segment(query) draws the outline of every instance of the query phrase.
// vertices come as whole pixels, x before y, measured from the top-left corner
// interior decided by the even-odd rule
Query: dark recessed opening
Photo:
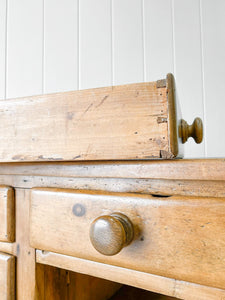
[[[151,194],[151,196],[156,197],[161,197],[166,198],[171,197],[171,195],[167,195],[155,194]]]

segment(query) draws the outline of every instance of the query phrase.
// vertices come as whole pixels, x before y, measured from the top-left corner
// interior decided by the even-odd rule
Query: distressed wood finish
[[[29,229],[30,213],[29,208],[30,190],[16,189],[15,193],[16,199],[16,257],[17,261],[16,276],[16,288],[17,286],[16,295],[16,299],[35,299],[35,283],[36,279],[35,274],[35,249],[32,248],[29,243]]]
[[[3,300],[14,300],[15,298],[15,259],[13,256],[6,254],[0,252],[0,299]]]
[[[55,177],[55,176],[59,177],[90,178],[115,178],[160,179],[173,180],[216,181],[225,180],[225,158],[219,159],[187,159],[147,161],[117,161],[113,162],[109,161],[105,162],[60,162],[56,163],[52,162],[40,163],[10,163],[8,164],[4,163],[0,164],[0,174],[5,175],[18,175]]]
[[[87,178],[55,177],[51,176],[46,180],[46,176],[7,175],[0,175],[0,184],[9,184],[15,187],[27,188],[40,187],[67,188],[89,190],[99,190],[113,192],[130,192],[159,195],[180,195],[195,196],[218,197],[225,197],[225,191],[224,189],[225,181],[209,181],[177,180],[153,179],[143,179],[121,178]]]
[[[178,196],[161,198],[144,195],[91,192],[57,189],[34,189],[32,193],[30,235],[31,245],[36,248],[97,261],[136,270],[173,278],[221,288],[225,288],[224,281],[224,265],[225,257],[223,252],[225,237],[224,233],[225,213],[225,198],[216,198],[186,197]],[[119,212],[125,214],[131,221],[134,227],[134,241],[117,255],[110,257],[99,254],[90,243],[89,230],[92,221],[102,215],[114,213]]]
[[[168,90],[174,88],[170,80],[173,75],[168,75],[167,80],[163,80],[163,85],[156,82],[134,84],[79,91],[69,92],[1,101],[0,106],[0,116],[1,120],[0,133],[1,138],[0,149],[0,162],[30,161],[95,160],[138,159],[167,158],[178,156],[178,141],[176,132],[170,133],[172,123],[177,119],[168,115],[172,113],[169,107],[174,100]]]
[[[14,192],[13,188],[6,186],[0,186],[0,241],[5,242],[13,242],[15,238],[15,207],[14,196]]]
[[[225,290],[210,287],[183,281],[181,281],[160,276],[137,271],[101,263],[59,254],[44,251],[36,250],[36,258],[38,263],[54,266],[73,271],[94,276],[111,280],[136,287],[155,292],[183,299],[194,300],[216,300],[225,298]]]

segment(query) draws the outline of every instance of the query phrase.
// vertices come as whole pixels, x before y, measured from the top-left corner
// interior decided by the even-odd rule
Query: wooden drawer
[[[190,135],[199,143],[202,141],[202,122],[198,117],[191,127],[176,114],[176,105],[173,78],[172,74],[168,74],[166,79],[145,83],[138,83],[119,86],[67,92],[0,101],[0,116],[1,120],[0,129],[1,142],[0,147],[0,162],[50,161],[105,160],[170,158],[182,155],[182,149],[177,145],[185,142]]]
[[[0,241],[7,242],[13,242],[15,239],[15,209],[14,196],[14,192],[13,188],[5,186],[0,186],[0,237]]]
[[[3,300],[10,300],[15,299],[15,257],[11,256],[12,255],[5,254],[0,252],[0,299]]]
[[[58,189],[33,189],[31,199],[31,213],[30,236],[31,245],[36,248],[109,264],[177,279],[221,288],[225,288],[225,229],[225,198],[186,197],[182,196],[170,197],[156,197],[148,195],[90,192]],[[134,238],[130,245],[114,256],[107,256],[97,252],[90,241],[89,234],[91,223],[100,216],[109,215],[117,211],[127,216],[133,224]]]

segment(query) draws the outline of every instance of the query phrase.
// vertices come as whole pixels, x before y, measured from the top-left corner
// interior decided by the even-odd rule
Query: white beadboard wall
[[[224,132],[225,114],[225,0],[219,0],[39,0],[0,0],[0,100],[5,99],[47,93],[147,81],[151,81],[164,78],[167,73],[171,72],[175,75],[177,98],[181,107],[183,118],[191,123],[196,116],[200,116],[204,123],[204,142],[200,145],[196,145],[191,139],[185,146],[185,158],[214,157],[225,157],[225,136]]]

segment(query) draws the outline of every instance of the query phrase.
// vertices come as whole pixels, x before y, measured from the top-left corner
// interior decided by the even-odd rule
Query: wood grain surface
[[[224,189],[225,181],[210,181],[176,180],[154,179],[143,179],[121,178],[98,178],[54,177],[37,176],[15,175],[0,175],[0,184],[10,184],[11,186],[23,188],[43,187],[64,188],[80,189],[85,190],[99,190],[111,192],[116,192],[139,193],[159,195],[181,195],[194,196],[217,197],[225,197],[225,191]]]
[[[145,161],[141,160],[137,161],[106,161],[108,162],[101,161],[97,162],[92,161],[88,162],[60,162],[56,163],[52,162],[40,163],[4,163],[0,164],[0,174],[5,175],[17,175],[59,177],[72,177],[76,178],[78,177],[85,178],[83,177],[106,178],[131,178],[144,179],[151,178],[149,179],[184,180],[198,180],[196,181],[204,180],[211,181],[225,180],[225,158],[219,159],[187,159],[165,160],[159,160]]]
[[[38,263],[54,266],[73,271],[111,280],[125,284],[137,287],[166,295],[189,300],[213,300],[224,299],[225,295],[225,290],[201,285],[160,276],[137,271],[97,262],[78,258],[40,250],[36,250],[36,258]]]
[[[223,250],[224,246],[225,198],[191,197],[178,196],[168,197],[155,197],[147,195],[91,192],[57,189],[35,189],[32,191],[31,208],[30,239],[32,247],[40,249],[92,260],[108,264],[173,278],[221,288],[225,288],[224,283],[224,264],[225,258]],[[89,231],[91,223],[94,219],[102,215],[114,213],[119,212],[125,214],[131,221],[134,227],[134,241],[117,255],[110,257],[99,254],[92,246],[89,237]],[[81,210],[82,214],[78,214]]]
[[[23,189],[16,189],[16,243],[16,258],[17,262],[16,275],[16,299],[35,299],[35,287],[36,283],[35,268],[35,249],[30,246],[29,239],[29,226],[30,214],[29,207],[30,191]]]
[[[14,192],[13,188],[6,186],[0,186],[0,241],[5,242],[13,242],[15,239],[15,209]]]
[[[14,300],[15,298],[15,257],[12,256],[4,253],[0,252],[0,299],[3,300]]]
[[[43,264],[36,264],[36,284],[37,290],[36,299],[39,300],[102,300],[106,300],[110,298],[117,290],[121,288],[121,284],[103,279],[66,270],[50,266]]]
[[[37,96],[0,101],[0,116],[1,120],[0,131],[1,140],[0,149],[0,162],[30,161],[97,160],[136,159],[147,159],[177,156],[171,152],[172,146],[169,141],[168,126],[168,109],[167,86],[157,87],[157,82],[152,82],[110,87]]]

